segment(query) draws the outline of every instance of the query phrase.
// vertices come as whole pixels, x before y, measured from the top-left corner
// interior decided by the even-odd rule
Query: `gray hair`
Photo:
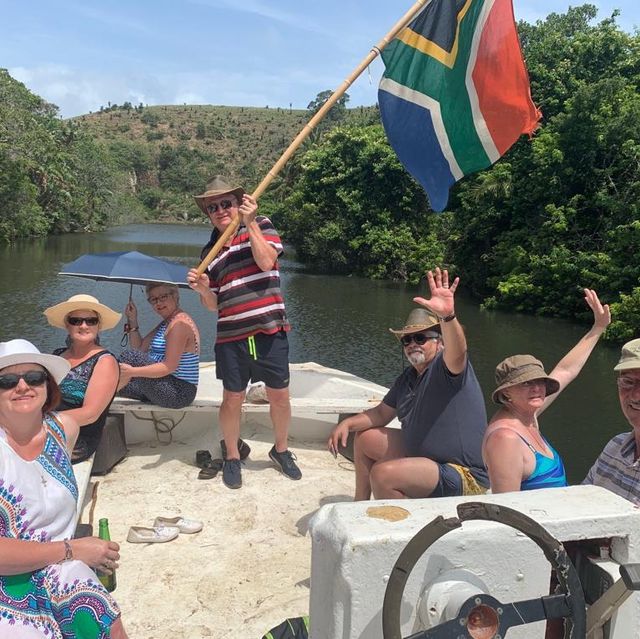
[[[177,285],[171,283],[155,282],[148,282],[145,286],[145,292],[148,297],[151,290],[161,287],[165,287],[169,289],[171,293],[175,295],[178,299],[179,295],[179,289]]]

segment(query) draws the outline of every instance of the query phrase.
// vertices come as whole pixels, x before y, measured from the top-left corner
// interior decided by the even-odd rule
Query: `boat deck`
[[[212,427],[211,432],[176,438],[168,445],[157,442],[130,444],[128,457],[104,477],[92,477],[92,484],[99,480],[94,519],[94,530],[100,517],[108,517],[112,538],[122,546],[115,596],[122,610],[124,625],[132,639],[158,639],[166,637],[205,638],[213,637],[258,638],[287,617],[308,614],[311,544],[307,526],[316,509],[327,503],[351,500],[354,483],[353,464],[340,456],[335,460],[319,443],[294,442],[290,448],[296,453],[304,477],[299,481],[291,481],[276,471],[267,456],[272,443],[270,432],[260,428],[242,434],[253,449],[243,468],[243,487],[237,491],[225,488],[220,474],[212,480],[198,480],[194,457],[196,449],[206,448],[219,457],[218,434]],[[173,541],[161,544],[132,544],[125,541],[129,525],[151,525],[157,515],[191,517],[204,521],[204,529],[196,535],[181,535]],[[87,523],[90,506],[86,504],[80,521]]]

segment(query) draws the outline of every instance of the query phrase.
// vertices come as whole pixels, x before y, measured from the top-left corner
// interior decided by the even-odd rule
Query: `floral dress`
[[[0,576],[0,636],[15,639],[100,639],[109,637],[111,626],[120,613],[116,603],[100,582],[92,569],[79,559],[49,565],[36,571],[10,576]],[[74,532],[78,489],[66,447],[66,437],[60,425],[49,414],[44,421],[46,436],[42,453],[33,461],[26,461],[15,452],[8,442],[5,431],[0,428],[0,537],[42,542],[59,541],[72,538]]]

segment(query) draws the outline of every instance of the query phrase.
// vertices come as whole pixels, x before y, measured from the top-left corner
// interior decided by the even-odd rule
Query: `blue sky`
[[[20,0],[0,0],[0,65],[37,94],[59,106],[63,118],[98,110],[109,103],[180,104],[204,104],[306,108],[320,91],[336,88],[411,5],[411,0],[158,0]],[[377,60],[349,90],[350,106],[374,104],[383,64]],[[617,23],[629,32],[640,25],[639,0],[593,0],[602,19],[618,8],[622,13]],[[564,12],[571,3],[565,0],[514,0],[515,17],[533,22],[552,12]]]

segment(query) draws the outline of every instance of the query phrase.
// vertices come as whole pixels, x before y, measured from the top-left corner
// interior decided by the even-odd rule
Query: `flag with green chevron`
[[[379,86],[379,103],[383,125],[391,145],[408,172],[424,187],[434,211],[443,211],[447,205],[450,188],[464,176],[488,167],[499,159],[523,133],[532,134],[541,116],[531,97],[528,76],[519,44],[511,0],[430,0],[421,12],[382,52],[385,70]]]

